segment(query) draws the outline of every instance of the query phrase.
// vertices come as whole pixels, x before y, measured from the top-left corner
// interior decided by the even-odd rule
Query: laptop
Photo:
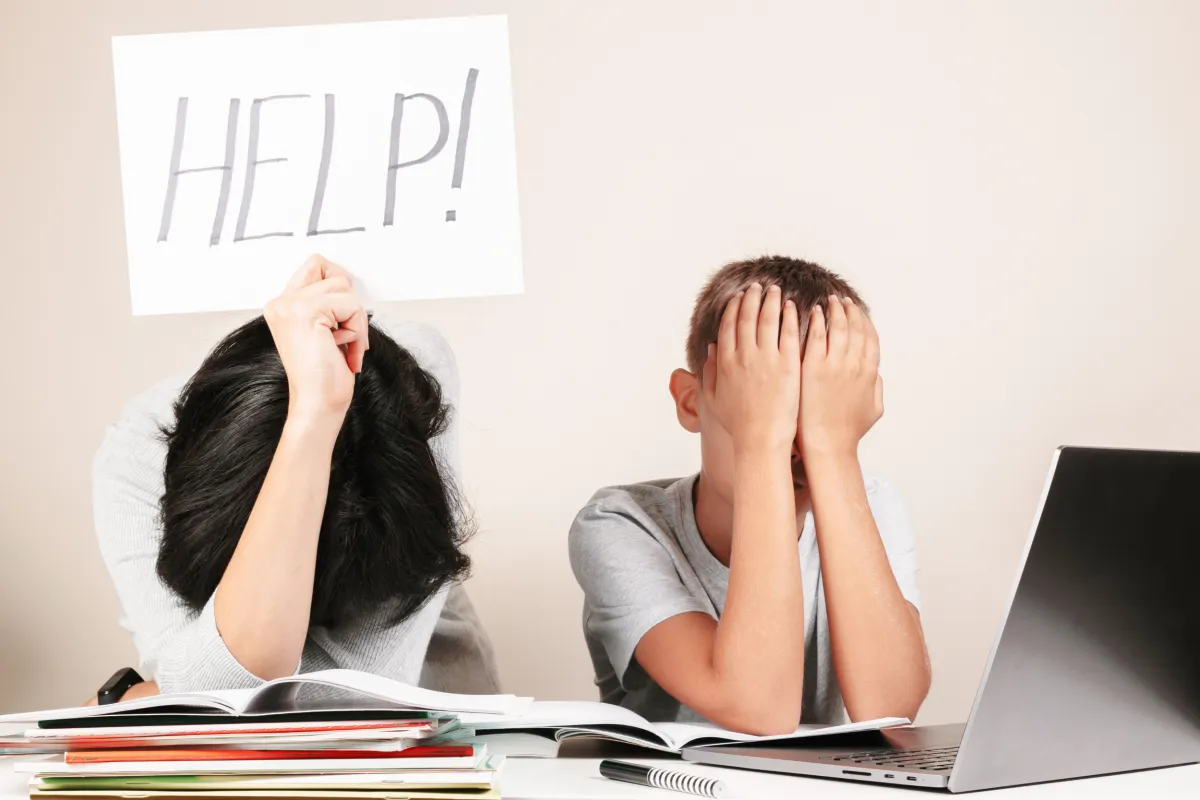
[[[1200,453],[1061,447],[1055,453],[1007,613],[994,643],[966,725],[897,728],[872,734],[811,739],[803,746],[740,745],[684,749],[684,759],[714,765],[954,792],[964,792],[1200,762]]]

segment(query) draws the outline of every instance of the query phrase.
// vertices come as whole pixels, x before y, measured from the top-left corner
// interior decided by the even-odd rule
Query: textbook
[[[249,762],[239,759],[231,760],[191,759],[186,757],[178,761],[150,761],[141,760],[74,763],[65,758],[13,764],[13,772],[57,777],[136,776],[140,777],[170,775],[225,775],[248,774],[264,775],[279,774],[350,774],[391,772],[400,776],[419,770],[457,769],[470,770],[484,768],[489,758],[485,747],[466,747],[467,755],[432,756],[408,759],[402,757],[327,758],[319,754],[311,758],[262,759]]]
[[[408,798],[472,798],[476,800],[499,797],[498,781],[504,758],[488,756],[484,748],[467,746],[468,756],[433,757],[400,768],[376,763],[364,770],[331,771],[328,760],[315,759],[288,769],[277,768],[244,772],[237,768],[196,771],[189,764],[165,765],[167,769],[139,772],[132,766],[128,769],[96,769],[97,765],[67,766],[59,762],[41,762],[15,765],[14,771],[33,773],[29,785],[31,797],[195,798],[232,797],[250,798],[257,797],[342,797],[403,799]]]
[[[335,730],[326,729],[313,732],[291,732],[286,730],[208,733],[187,731],[155,733],[155,729],[132,727],[65,729],[31,729],[20,733],[0,737],[0,754],[81,752],[141,748],[221,748],[225,750],[302,750],[316,748],[331,749],[373,749],[379,751],[398,751],[421,745],[428,739],[448,733],[457,727],[457,719],[443,718],[437,724],[418,729],[402,725],[383,728],[355,729],[351,727]],[[93,735],[95,730],[104,731],[104,735]]]
[[[117,726],[122,716],[137,712],[142,721],[147,713],[206,715],[229,718],[282,717],[291,714],[311,715],[314,711],[337,711],[345,714],[386,711],[432,711],[449,714],[461,712],[500,714],[521,714],[533,700],[512,695],[458,695],[410,686],[379,676],[352,670],[334,669],[275,679],[256,688],[167,694],[110,704],[0,715],[0,723],[17,722],[51,723],[100,717]],[[302,695],[302,690],[309,690],[309,696]]]
[[[456,743],[467,745],[485,745],[489,752],[497,756],[512,758],[554,758],[558,756],[561,742],[552,735],[537,732],[515,731],[488,732],[484,731],[454,739]]]
[[[290,760],[387,758],[400,759],[397,764],[407,769],[416,769],[420,767],[459,767],[474,768],[478,751],[473,746],[417,746],[394,750],[348,749],[283,750],[277,749],[200,749],[140,748],[117,750],[88,750],[67,752],[63,760],[65,764],[86,764],[115,763],[132,764],[144,762],[185,762]]]
[[[118,790],[138,794],[149,791],[177,791],[198,792],[205,796],[211,791],[251,790],[313,791],[326,787],[341,791],[401,789],[492,789],[496,784],[499,764],[494,761],[479,769],[441,769],[402,773],[314,774],[301,776],[241,775],[155,775],[132,778],[126,777],[62,778],[50,776],[33,778],[30,787],[41,791],[62,790],[87,791]]]
[[[241,775],[153,775],[134,778],[105,776],[83,779],[51,777],[35,777],[30,784],[31,788],[43,791],[59,790],[80,791],[120,790],[140,796],[143,791],[182,791],[206,794],[211,791],[263,790],[312,791],[325,787],[345,791],[363,790],[456,788],[487,790],[497,784],[497,765],[489,762],[487,768],[456,770],[448,769],[419,771],[404,773],[317,774],[299,776]]]
[[[786,742],[812,737],[875,731],[910,724],[906,718],[886,718],[836,725],[802,725],[790,733],[767,736],[755,736],[706,725],[668,722],[652,723],[632,711],[616,705],[587,701],[533,701],[519,714],[462,713],[458,715],[459,728],[444,736],[433,738],[432,743],[451,742],[461,738],[513,732],[537,733],[560,742],[571,738],[600,738],[677,754],[685,747],[723,746],[737,743]]]
[[[350,790],[325,788],[301,790],[297,789],[272,789],[204,790],[202,795],[205,800],[296,800],[304,797],[310,800],[502,800],[498,784],[489,789],[460,789],[440,786],[422,788],[404,785],[381,789],[358,789],[352,786]],[[198,792],[191,790],[164,790],[140,789],[135,792],[123,789],[83,790],[51,789],[43,788],[36,782],[30,786],[29,795],[30,800],[141,800],[195,800]]]
[[[69,777],[53,776],[34,776],[29,783],[29,797],[52,798],[178,798],[182,800],[195,800],[199,798],[342,798],[400,800],[500,800],[499,777],[503,759],[493,758],[475,769],[443,769],[403,772],[339,774],[263,775],[170,775]]]

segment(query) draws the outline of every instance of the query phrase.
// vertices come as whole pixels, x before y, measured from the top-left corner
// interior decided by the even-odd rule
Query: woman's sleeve
[[[212,598],[198,614],[187,609],[157,577],[156,564],[162,533],[159,513],[166,448],[159,425],[172,419],[172,404],[182,384],[176,381],[160,384],[127,404],[118,422],[109,426],[93,463],[93,510],[100,551],[118,595],[122,611],[120,625],[132,634],[143,677],[157,682],[161,692],[255,687],[263,681],[248,672],[227,649],[216,627]]]

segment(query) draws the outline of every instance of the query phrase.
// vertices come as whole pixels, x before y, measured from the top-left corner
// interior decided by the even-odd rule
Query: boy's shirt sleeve
[[[919,591],[917,583],[918,565],[915,540],[906,508],[898,490],[886,480],[872,479],[868,500],[894,576],[903,597],[919,611],[921,610]]]
[[[569,550],[572,569],[585,595],[585,628],[604,648],[618,679],[624,684],[626,672],[632,662],[636,646],[650,629],[673,616],[690,612],[710,613],[703,603],[691,593],[682,581],[671,554],[654,534],[662,535],[656,524],[627,493],[614,490],[602,500],[595,500],[579,513],[570,531]]]

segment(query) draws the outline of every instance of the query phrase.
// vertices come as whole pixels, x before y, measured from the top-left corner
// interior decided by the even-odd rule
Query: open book
[[[768,736],[754,736],[705,725],[668,722],[651,723],[636,713],[619,706],[591,701],[532,701],[522,712],[515,714],[465,713],[458,714],[459,728],[439,739],[453,740],[460,737],[516,732],[536,733],[561,741],[573,738],[600,738],[676,753],[687,747],[717,746],[738,743],[797,740],[809,737],[874,731],[909,724],[909,720],[902,718],[887,718],[837,725],[803,725],[790,733]]]
[[[652,723],[626,708],[592,701],[539,701],[511,695],[459,695],[414,687],[371,674],[349,670],[329,670],[272,680],[257,688],[169,694],[106,705],[1,715],[0,722],[37,722],[42,725],[91,722],[106,725],[150,724],[146,717],[206,717],[218,722],[235,716],[245,721],[318,712],[349,712],[355,717],[366,712],[429,712],[455,715],[459,725],[447,734],[426,741],[431,744],[469,736],[518,732],[538,734],[559,741],[579,737],[603,738],[675,753],[686,747],[800,739],[813,736],[878,730],[909,723],[906,719],[888,718],[841,725],[805,725],[790,733],[765,737],[743,734],[709,726],[679,723]]]
[[[358,671],[335,669],[275,679],[253,689],[221,690],[160,695],[105,705],[0,715],[0,724],[11,722],[40,722],[105,717],[156,714],[214,715],[215,720],[223,716],[256,717],[328,711],[425,711],[455,713],[469,712],[491,715],[520,715],[533,700],[512,695],[457,695],[410,686],[382,677]]]

